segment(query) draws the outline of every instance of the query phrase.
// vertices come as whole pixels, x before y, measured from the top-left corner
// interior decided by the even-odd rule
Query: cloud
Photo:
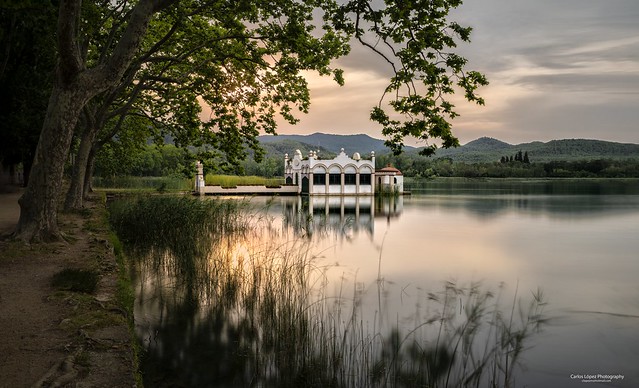
[[[278,133],[287,134],[307,134],[315,132],[320,132],[340,134],[367,133],[380,137],[381,128],[377,128],[375,123],[369,120],[370,110],[379,103],[387,81],[374,71],[364,68],[360,69],[352,68],[345,71],[346,84],[340,87],[329,77],[321,77],[315,74],[306,74],[311,92],[311,106],[308,114],[299,117],[301,122],[295,126],[281,123]]]
[[[487,102],[486,110],[464,112],[458,123],[460,137],[485,131],[485,135],[498,137],[511,142],[577,137],[599,138],[618,141],[639,142],[639,132],[636,124],[639,120],[639,100],[636,96],[639,90],[639,16],[639,2],[632,0],[597,1],[593,0],[564,0],[560,2],[545,0],[532,2],[497,0],[486,0],[481,2],[465,3],[455,14],[475,28],[473,43],[462,48],[472,66],[485,73],[492,84],[481,91]]]
[[[469,59],[468,69],[477,70],[485,74],[490,82],[490,86],[481,88],[478,93],[486,99],[486,106],[480,107],[464,101],[461,95],[453,99],[461,116],[453,120],[453,130],[463,143],[481,136],[491,136],[513,143],[564,138],[590,138],[639,143],[639,98],[639,0],[535,0],[483,0],[465,3],[451,14],[451,19],[473,27],[472,42],[461,44],[454,50]],[[283,126],[279,133],[309,133],[319,131],[335,133],[366,133],[379,138],[381,129],[367,118],[372,107],[378,103],[390,75],[390,67],[384,60],[355,42],[351,54],[335,63],[345,70],[346,86],[339,88],[331,79],[309,75],[312,100],[311,111],[297,127]]]

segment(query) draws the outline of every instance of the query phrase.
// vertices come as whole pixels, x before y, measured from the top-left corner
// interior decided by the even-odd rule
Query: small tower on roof
[[[398,193],[400,194],[404,192],[403,185],[403,175],[401,171],[390,164],[387,164],[387,166],[382,168],[375,171],[376,187],[377,191],[380,192]]]

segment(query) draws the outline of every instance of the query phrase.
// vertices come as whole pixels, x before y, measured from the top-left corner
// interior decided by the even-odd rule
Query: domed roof
[[[387,173],[392,174],[390,173],[394,173],[396,175],[402,175],[401,171],[394,167],[392,167],[389,163],[386,167],[379,169],[376,170],[376,172]]]

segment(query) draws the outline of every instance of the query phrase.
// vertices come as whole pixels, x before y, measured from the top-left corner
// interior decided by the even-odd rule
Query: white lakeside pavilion
[[[375,170],[375,156],[373,151],[371,155],[371,160],[363,160],[359,153],[355,153],[352,158],[345,154],[343,147],[339,153],[334,159],[320,159],[314,151],[309,152],[308,158],[304,158],[298,149],[291,159],[287,153],[284,158],[285,168],[285,184],[297,185],[300,193],[311,195],[373,195],[375,191],[373,175]]]
[[[395,192],[403,195],[403,174],[397,169],[390,166],[375,170],[375,153],[371,152],[370,159],[362,159],[359,153],[355,152],[352,157],[347,156],[342,148],[339,154],[334,159],[320,159],[315,151],[311,151],[307,158],[303,157],[300,150],[296,150],[292,158],[285,154],[284,161],[284,171],[285,185],[280,187],[254,186],[240,186],[229,188],[217,186],[207,186],[204,181],[203,165],[198,160],[195,184],[195,193],[201,195],[248,195],[255,194],[272,195],[277,194],[292,195],[299,194],[317,196],[372,196],[377,192]]]
[[[378,189],[384,188],[403,193],[403,177],[397,169],[387,170],[387,168],[380,170],[381,174],[376,180],[375,159],[375,153],[371,152],[371,159],[362,159],[359,153],[355,152],[352,157],[347,156],[342,148],[339,154],[334,159],[320,159],[315,151],[311,151],[306,159],[297,149],[291,159],[287,153],[284,158],[285,176],[285,184],[290,185],[297,185],[299,193],[311,195],[373,195],[376,191],[376,184]]]

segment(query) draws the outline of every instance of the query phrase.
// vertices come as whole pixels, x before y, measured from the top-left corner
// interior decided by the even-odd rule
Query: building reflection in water
[[[350,238],[362,232],[372,236],[374,232],[375,219],[383,218],[388,223],[400,217],[403,209],[403,196],[398,196],[304,196],[298,196],[284,201],[284,227],[290,229],[297,235],[305,238],[324,237],[332,234],[340,238]]]

